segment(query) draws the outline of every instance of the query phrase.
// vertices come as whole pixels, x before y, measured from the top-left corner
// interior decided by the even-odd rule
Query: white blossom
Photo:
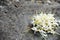
[[[54,14],[48,14],[41,12],[41,14],[34,15],[32,21],[32,23],[34,26],[37,25],[36,27],[32,27],[31,29],[37,32],[38,30],[40,32],[42,36],[46,36],[48,35],[45,33],[50,33],[55,34],[55,30],[54,30],[57,24],[58,27],[58,24],[55,20]]]

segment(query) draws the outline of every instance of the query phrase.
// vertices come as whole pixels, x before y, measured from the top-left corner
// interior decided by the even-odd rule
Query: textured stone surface
[[[19,1],[13,0],[0,0],[0,40],[41,40],[41,38],[36,36],[35,35],[28,32],[26,32],[27,28],[27,26],[30,22],[31,21],[30,17],[34,15],[33,14],[37,13],[36,12],[37,9],[39,13],[39,10],[42,10],[47,12],[51,11],[55,12],[56,15],[55,16],[59,19],[60,19],[60,6],[59,2],[55,1],[56,2],[52,1],[52,3],[50,3],[46,4],[48,3],[43,0],[40,4],[40,2],[37,3],[36,1],[32,2],[30,1],[32,0],[17,0]],[[55,36],[51,36],[48,40],[60,40],[60,36],[56,36],[55,34]],[[60,34],[60,30],[59,32],[60,28],[58,31]],[[38,0],[38,1],[39,1],[40,0]],[[57,17],[57,16],[58,16],[59,17]]]

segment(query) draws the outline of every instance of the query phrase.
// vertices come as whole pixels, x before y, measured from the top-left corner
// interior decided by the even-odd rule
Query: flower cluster
[[[47,34],[48,33],[55,34],[55,31],[58,25],[58,24],[55,19],[54,16],[54,14],[48,14],[41,12],[41,13],[33,16],[32,21],[33,27],[31,29],[36,32],[38,31],[43,37],[45,36],[46,38]]]

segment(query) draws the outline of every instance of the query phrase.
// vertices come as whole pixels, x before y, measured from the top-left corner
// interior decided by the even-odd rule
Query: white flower
[[[57,28],[55,27],[59,25],[58,24],[55,19],[54,16],[54,14],[48,14],[41,12],[41,14],[34,15],[32,21],[32,23],[35,27],[30,28],[36,32],[38,31],[42,34],[40,35],[47,36],[47,33],[50,33],[55,34],[55,30],[53,29]],[[35,26],[36,25],[38,26]]]
[[[37,31],[37,29],[38,28],[35,27],[31,28],[32,30]]]
[[[56,32],[52,30],[51,29],[51,33],[55,34]]]
[[[45,31],[41,30],[40,32],[43,38],[45,36],[46,38],[47,35]]]

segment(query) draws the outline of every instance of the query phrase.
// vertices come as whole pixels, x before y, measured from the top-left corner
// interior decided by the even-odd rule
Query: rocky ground
[[[56,19],[60,19],[60,0],[53,0],[49,1],[43,0],[35,0],[37,1],[29,0],[0,0],[0,40],[41,40],[41,37],[39,37],[26,31],[28,27],[28,23],[29,24],[31,20],[30,17],[37,12],[35,11],[39,11],[38,12],[42,10],[47,12],[48,13],[50,11],[54,12],[56,15],[54,15],[58,18]],[[52,36],[47,40],[60,40],[60,36],[54,35],[56,36]],[[59,29],[58,32],[60,33]]]

